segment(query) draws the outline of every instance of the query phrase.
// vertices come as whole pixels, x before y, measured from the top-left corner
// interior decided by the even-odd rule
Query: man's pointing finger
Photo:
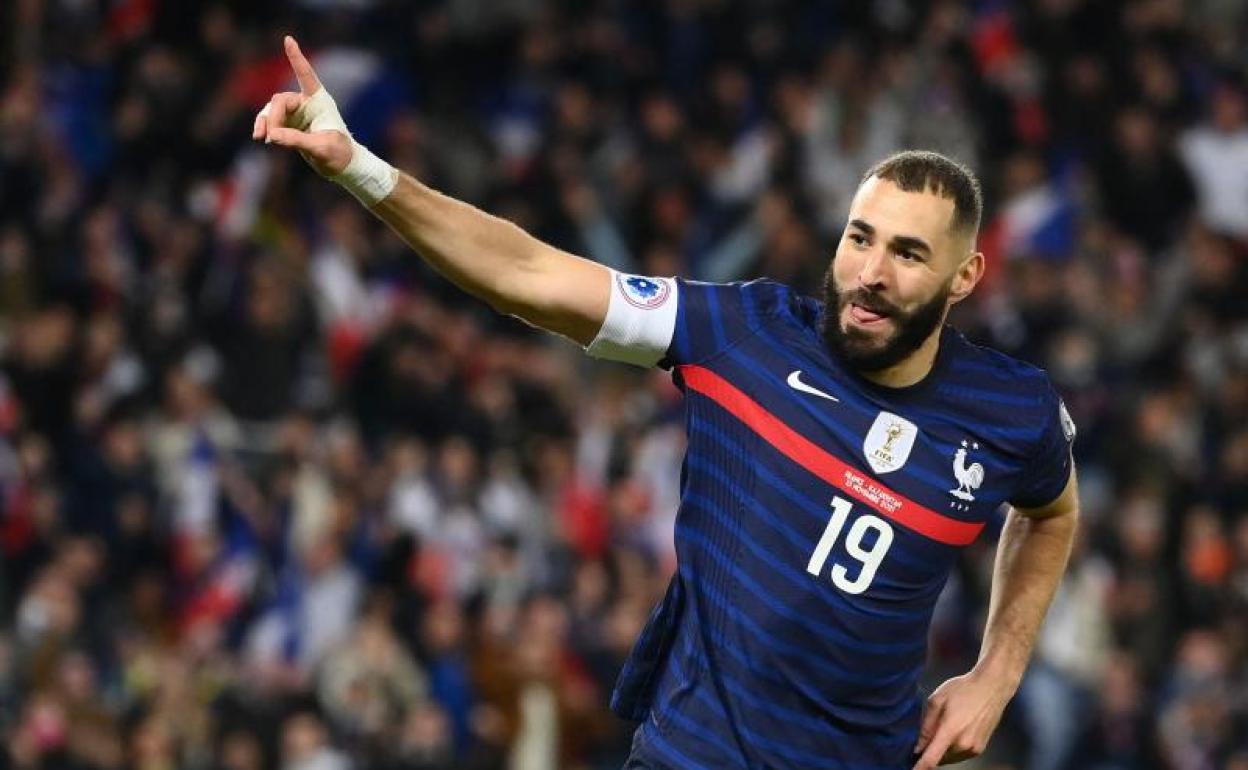
[[[311,65],[302,53],[298,44],[292,36],[287,35],[284,39],[284,46],[288,59],[295,74],[302,93],[307,96],[311,96],[321,88],[321,84]]]

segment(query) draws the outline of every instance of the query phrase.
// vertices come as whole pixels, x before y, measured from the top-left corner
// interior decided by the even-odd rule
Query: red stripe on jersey
[[[810,472],[894,522],[944,544],[958,546],[971,544],[983,529],[984,523],[960,521],[935,512],[897,493],[868,474],[845,463],[801,435],[729,382],[712,371],[696,365],[683,365],[678,368],[684,383],[693,390],[711,399],[743,422],[777,450]]]

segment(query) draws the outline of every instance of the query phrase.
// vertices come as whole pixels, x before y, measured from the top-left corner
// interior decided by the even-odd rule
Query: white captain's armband
[[[598,334],[585,350],[594,357],[652,367],[665,356],[674,334],[678,302],[678,286],[674,279],[623,274],[612,270],[610,299],[606,318]]]

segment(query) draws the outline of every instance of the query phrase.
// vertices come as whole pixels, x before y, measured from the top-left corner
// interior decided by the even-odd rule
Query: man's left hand
[[[915,753],[922,753],[913,770],[931,770],[939,765],[953,764],[982,754],[1003,713],[1005,706],[1014,695],[1016,687],[1004,678],[978,670],[974,670],[967,674],[948,680],[933,692],[928,698]]]

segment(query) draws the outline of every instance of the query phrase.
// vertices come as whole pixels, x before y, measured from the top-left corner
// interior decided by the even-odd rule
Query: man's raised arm
[[[511,223],[442,194],[391,167],[352,139],[333,101],[292,37],[285,37],[285,51],[298,81],[300,92],[277,93],[255,119],[252,139],[297,149],[316,172],[346,188],[393,229],[432,266],[464,290],[490,304],[493,308],[586,345],[593,341],[606,319],[610,297],[611,275],[607,268],[545,244]]]

